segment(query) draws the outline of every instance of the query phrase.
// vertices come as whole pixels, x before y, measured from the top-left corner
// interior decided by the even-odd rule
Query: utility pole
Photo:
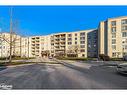
[[[12,6],[10,9],[10,51],[9,60],[10,64],[12,60],[12,22],[13,24],[12,19]]]

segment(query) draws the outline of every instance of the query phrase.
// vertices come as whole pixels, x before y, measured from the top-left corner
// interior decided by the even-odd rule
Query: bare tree
[[[72,45],[68,48],[67,53],[67,55],[74,56],[76,56],[77,57],[80,50],[80,46],[78,45]]]
[[[49,50],[45,50],[41,52],[42,58],[44,56],[48,57],[50,55],[50,51]]]
[[[10,9],[10,49],[9,62],[13,61],[12,60],[12,26],[13,28],[12,23],[13,23],[12,20],[12,6]]]

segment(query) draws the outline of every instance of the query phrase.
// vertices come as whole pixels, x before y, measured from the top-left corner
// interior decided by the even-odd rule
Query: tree
[[[103,54],[99,54],[99,58],[103,60],[104,61],[109,61],[110,59],[111,58],[107,55]]]
[[[77,57],[79,53],[80,49],[79,45],[73,45],[69,47],[67,51],[67,56],[72,57]]]
[[[50,55],[50,51],[48,50],[43,51],[41,52],[42,58],[44,56],[48,57]]]
[[[0,27],[2,28],[2,31],[9,31],[10,33],[9,34],[11,35],[7,36],[2,35],[2,32],[1,34],[1,38],[0,36],[1,41],[1,45],[4,41],[5,42],[9,44],[9,48],[7,49],[9,49],[8,54],[9,52],[9,60],[11,63],[12,57],[13,56],[14,56],[19,52],[15,50],[19,49],[18,50],[20,51],[20,55],[21,57],[22,47],[23,47],[22,42],[22,37],[18,35],[19,29],[18,25],[19,27],[19,21],[17,20],[12,20],[13,16],[12,13],[13,15],[12,11],[12,7],[10,7],[10,28],[9,30],[8,23],[7,24],[6,20],[4,20],[4,18],[0,18],[1,19],[2,19],[2,23],[0,23]],[[2,56],[2,51],[1,54]]]

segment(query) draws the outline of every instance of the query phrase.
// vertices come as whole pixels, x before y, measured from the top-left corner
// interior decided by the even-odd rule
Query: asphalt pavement
[[[72,61],[71,63],[67,61],[66,62],[58,64],[54,64],[42,63],[28,65],[12,67],[8,67],[0,68],[0,89],[5,89],[1,86],[8,85],[6,86],[10,85],[13,87],[10,89],[127,89],[127,76],[119,74],[116,71],[116,67],[114,66],[101,66],[96,63],[96,64],[85,63],[77,62]]]

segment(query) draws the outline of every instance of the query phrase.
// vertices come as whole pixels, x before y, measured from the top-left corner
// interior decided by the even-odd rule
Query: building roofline
[[[97,30],[97,28],[91,28],[93,29],[81,30],[77,31],[65,32],[53,33],[49,35],[55,35],[67,33],[73,33],[86,31],[87,32],[88,31]]]
[[[116,17],[108,18],[107,20],[120,18],[124,18],[127,17],[127,16],[120,16]]]
[[[81,30],[77,31],[65,32],[53,33],[52,33],[48,35],[40,35],[28,36],[24,36],[27,37],[43,37],[52,35],[56,35],[69,33],[74,33],[83,32],[87,32],[95,30],[97,30],[97,28],[91,28],[93,29]],[[11,34],[9,32],[0,32],[0,33],[4,33]],[[23,35],[22,37],[24,37]]]

